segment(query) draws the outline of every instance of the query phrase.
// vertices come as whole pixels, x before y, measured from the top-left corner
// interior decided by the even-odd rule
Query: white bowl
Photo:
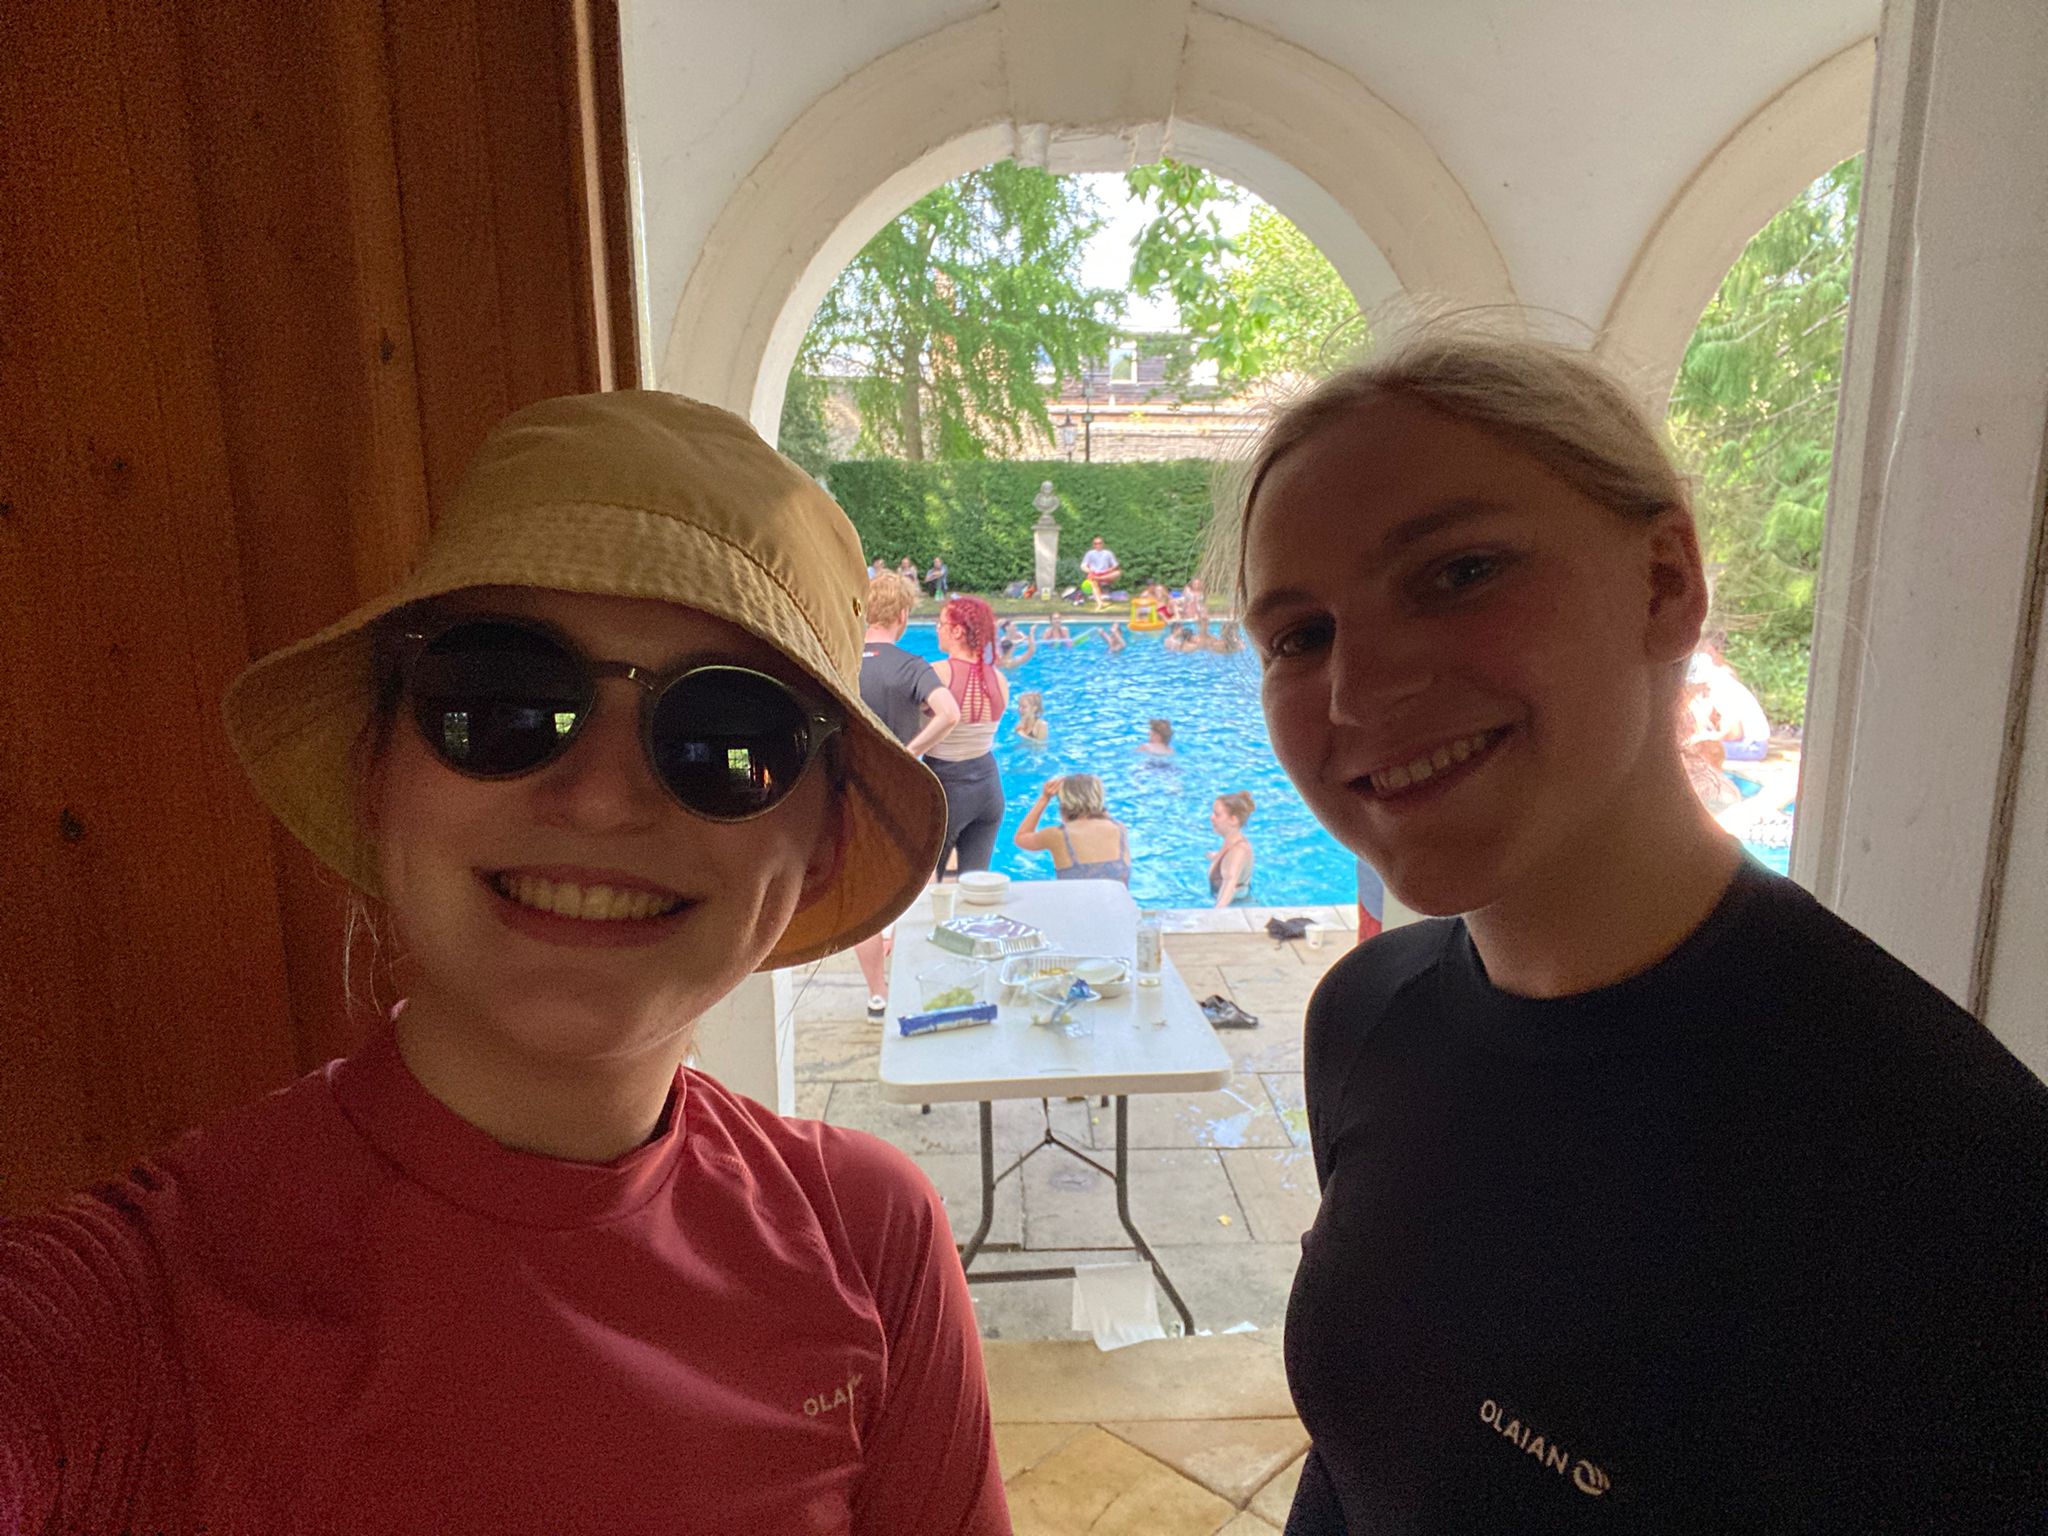
[[[962,874],[958,877],[959,900],[972,905],[987,906],[999,904],[1005,896],[1010,880],[1006,874],[990,871],[975,871]]]

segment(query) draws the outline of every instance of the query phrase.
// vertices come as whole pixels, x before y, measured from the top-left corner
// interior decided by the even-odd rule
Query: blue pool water
[[[1247,789],[1257,804],[1246,830],[1256,854],[1249,904],[1265,907],[1356,902],[1356,859],[1317,825],[1273,756],[1259,701],[1257,665],[1250,653],[1166,653],[1158,633],[1132,635],[1126,651],[1110,654],[1091,625],[1075,624],[1075,646],[1042,645],[1020,669],[1006,674],[1013,707],[997,737],[996,754],[1008,806],[992,866],[1017,878],[1045,879],[1054,873],[1050,855],[1018,850],[1010,840],[1045,779],[1071,771],[1101,776],[1110,813],[1132,830],[1133,896],[1142,906],[1210,906],[1206,856],[1220,844],[1207,819],[1216,796]],[[1033,688],[1044,691],[1050,739],[1042,746],[1025,742],[1010,730],[1016,696]],[[1155,715],[1173,722],[1175,754],[1162,760],[1138,751]],[[934,626],[913,624],[904,647],[931,659],[939,656]]]
[[[1132,635],[1126,651],[1111,654],[1094,626],[1076,622],[1074,646],[1045,645],[1008,677],[1012,703],[995,745],[1008,808],[992,860],[994,869],[1026,880],[1052,877],[1051,856],[1017,849],[1011,839],[1046,778],[1070,772],[1093,772],[1103,779],[1109,812],[1132,830],[1133,896],[1144,907],[1206,907],[1214,903],[1207,886],[1207,856],[1220,842],[1207,821],[1212,803],[1220,794],[1247,789],[1258,807],[1246,829],[1256,854],[1249,906],[1349,905],[1357,900],[1356,859],[1319,826],[1276,762],[1259,702],[1257,665],[1250,653],[1168,653],[1158,633]],[[1011,730],[1016,695],[1036,688],[1045,694],[1049,739],[1043,746],[1024,741]],[[1791,824],[1790,805],[1747,845],[1752,855],[1782,874],[1787,868]],[[1153,716],[1171,719],[1175,754],[1163,760],[1138,751]],[[912,624],[904,647],[933,660],[939,656],[934,625]]]

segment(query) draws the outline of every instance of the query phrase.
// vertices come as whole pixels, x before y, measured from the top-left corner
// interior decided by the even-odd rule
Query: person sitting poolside
[[[1107,606],[1106,598],[1121,576],[1121,566],[1115,554],[1109,550],[1104,539],[1098,535],[1091,542],[1091,548],[1082,555],[1080,563],[1083,574],[1082,588],[1093,598],[1098,611]]]
[[[1017,848],[1048,853],[1053,858],[1056,879],[1112,879],[1128,885],[1132,873],[1127,828],[1107,815],[1101,778],[1090,774],[1071,774],[1046,780],[1012,838]],[[1042,829],[1039,821],[1054,796],[1058,796],[1062,822]]]
[[[1018,714],[1013,729],[1016,735],[1042,746],[1049,734],[1049,725],[1044,716],[1044,694],[1037,689],[1018,694],[1017,698]]]
[[[1148,722],[1148,739],[1138,748],[1140,752],[1156,756],[1171,756],[1174,750],[1172,745],[1173,729],[1170,719],[1154,718]]]
[[[1706,685],[1708,701],[1721,724],[1722,755],[1729,761],[1762,761],[1768,750],[1770,723],[1762,704],[1728,664],[1722,652],[1723,637],[1717,633],[1704,637],[1688,663],[1687,682]]]

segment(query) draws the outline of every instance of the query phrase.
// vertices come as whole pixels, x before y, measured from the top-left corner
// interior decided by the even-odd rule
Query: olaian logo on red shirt
[[[814,1417],[830,1413],[842,1407],[846,1408],[851,1420],[854,1406],[854,1393],[864,1378],[858,1373],[851,1373],[843,1385],[825,1389],[807,1398],[803,1404],[806,1415]]]
[[[1539,1465],[1562,1477],[1568,1475],[1578,1491],[1597,1497],[1609,1491],[1611,1479],[1605,1471],[1582,1457],[1574,1458],[1568,1451],[1516,1417],[1507,1415],[1493,1399],[1481,1403],[1480,1418],[1485,1424],[1523,1453],[1536,1458]]]

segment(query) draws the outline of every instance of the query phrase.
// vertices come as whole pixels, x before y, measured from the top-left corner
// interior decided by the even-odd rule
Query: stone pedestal
[[[1044,481],[1032,504],[1040,514],[1034,525],[1034,582],[1041,594],[1051,594],[1056,591],[1057,563],[1060,528],[1055,516],[1060,501],[1049,481]]]
[[[1054,593],[1057,568],[1057,559],[1060,530],[1056,522],[1041,520],[1034,528],[1034,581],[1042,593]]]

